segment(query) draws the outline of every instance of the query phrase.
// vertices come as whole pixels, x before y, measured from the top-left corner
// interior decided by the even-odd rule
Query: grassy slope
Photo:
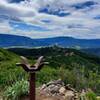
[[[47,62],[48,60],[50,63],[49,65],[44,67],[41,71],[37,73],[37,85],[42,84],[54,79],[63,78],[66,82],[71,84],[75,86],[76,87],[81,87],[82,84],[83,87],[88,83],[85,83],[83,79],[83,75],[86,79],[85,81],[87,82],[87,80],[91,82],[91,87],[95,84],[94,81],[96,82],[100,80],[96,79],[96,81],[91,77],[91,79],[89,79],[90,78],[89,75],[89,74],[93,73],[94,76],[97,71],[99,71],[100,72],[99,66],[100,62],[100,58],[93,56],[88,55],[79,51],[72,49],[67,49],[55,47],[50,47],[52,48],[48,48],[32,49],[17,49],[8,51],[3,49],[0,49],[0,86],[6,85],[10,85],[15,81],[20,80],[23,78],[27,79],[25,78],[27,77],[26,73],[20,68],[17,68],[15,64],[15,63],[20,61],[20,59],[18,55],[17,54],[26,56],[31,59],[31,62],[35,62],[34,61],[38,56],[43,55],[45,56]],[[16,54],[12,53],[11,51],[18,53]],[[73,51],[73,55],[69,55],[72,53]],[[93,83],[91,80],[94,80]],[[81,80],[77,79],[80,78]],[[81,84],[80,85],[76,85],[79,84]],[[98,76],[99,78],[99,73]]]
[[[3,49],[0,49],[0,86],[4,86],[6,85],[4,84],[9,85],[16,81],[17,79],[23,77],[21,75],[25,74],[24,73],[22,69],[21,68],[17,68],[16,65],[16,63],[20,61],[20,60],[19,56],[13,53]]]

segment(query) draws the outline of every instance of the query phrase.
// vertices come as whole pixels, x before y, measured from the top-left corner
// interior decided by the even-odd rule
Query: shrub
[[[45,66],[41,71],[37,73],[37,76],[36,81],[38,84],[39,85],[49,82],[49,81],[58,79],[58,70],[55,69],[48,66]]]
[[[20,96],[24,95],[28,95],[28,90],[29,86],[28,81],[24,80],[22,80],[17,82],[11,86],[8,87],[4,94],[5,97],[9,100],[19,100]]]
[[[93,91],[89,91],[89,93],[88,91],[86,95],[87,99],[88,100],[97,100],[96,95]]]
[[[89,89],[89,91],[85,92],[80,94],[80,100],[98,100],[96,97],[96,95],[93,91]]]

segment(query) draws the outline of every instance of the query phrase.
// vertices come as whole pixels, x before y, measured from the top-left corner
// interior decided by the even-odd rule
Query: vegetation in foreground
[[[20,61],[20,55],[22,55],[28,57],[30,62],[35,62],[35,60],[38,56],[42,55],[45,56],[46,61],[50,62],[50,64],[49,65],[44,67],[41,71],[37,73],[37,81],[36,79],[37,86],[39,86],[44,83],[46,83],[51,80],[59,79],[60,77],[67,85],[67,83],[70,84],[79,91],[84,88],[91,88],[98,96],[100,93],[100,58],[94,56],[88,55],[77,50],[72,49],[60,48],[55,46],[53,47],[44,48],[32,49],[9,49],[9,51],[4,49],[0,49],[0,88],[2,88],[5,90],[6,86],[8,92],[9,88],[14,87],[16,82],[20,82],[22,80],[28,80],[28,74],[23,71],[21,67],[17,68],[15,64]],[[25,93],[21,90],[21,91],[23,94],[20,95],[23,95]],[[18,95],[20,94],[20,91],[18,91],[19,94]],[[14,92],[10,92],[10,94],[12,93]],[[15,53],[12,53],[13,52]]]

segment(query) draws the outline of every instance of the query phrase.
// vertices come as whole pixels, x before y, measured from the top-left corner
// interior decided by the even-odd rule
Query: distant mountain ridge
[[[100,48],[87,48],[89,49],[86,49],[80,50],[89,54],[95,55],[100,57]]]
[[[30,47],[40,47],[47,46],[56,45],[54,44],[64,47],[72,47],[87,48],[100,48],[100,39],[77,39],[70,37],[59,37],[47,38],[37,39],[33,39],[28,37],[22,36],[12,35],[4,34],[0,34],[0,47],[10,47],[15,46]]]

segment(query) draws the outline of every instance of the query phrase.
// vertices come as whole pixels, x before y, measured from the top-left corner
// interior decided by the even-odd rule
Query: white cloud
[[[0,2],[0,14],[9,15],[10,16],[23,17],[28,17],[33,16],[34,17],[36,12],[35,11],[35,10],[29,7],[25,6],[24,6],[21,4],[9,3],[5,1],[2,0],[2,2]]]
[[[3,21],[5,22],[0,22],[0,33],[10,33],[12,30],[12,28],[7,21]]]
[[[1,14],[5,15],[14,16],[28,24],[33,25],[44,27],[45,28],[50,30],[45,32],[43,31],[39,32],[35,30],[26,31],[22,30],[19,29],[14,31],[14,29],[12,30],[10,25],[7,25],[8,22],[1,27],[1,24],[0,27],[2,33],[3,31],[3,33],[8,32],[4,30],[6,30],[8,29],[9,33],[13,34],[29,36],[29,37],[38,38],[58,36],[70,36],[78,38],[100,38],[99,27],[100,29],[100,20],[93,19],[95,16],[100,15],[100,0],[90,0],[95,2],[99,3],[88,9],[87,8],[81,9],[76,9],[71,6],[71,5],[79,3],[84,3],[82,2],[91,1],[89,0],[30,0],[30,3],[28,0],[22,1],[19,3],[10,3],[6,1],[8,0],[2,0],[2,2],[0,4],[0,16]],[[62,7],[65,11],[70,13],[70,15],[62,17],[60,17],[56,15],[44,13],[39,13],[38,10],[46,5],[49,4],[51,5],[51,8],[48,10],[52,9],[54,11],[61,8],[62,10]],[[46,23],[41,20],[48,20],[50,21]]]

